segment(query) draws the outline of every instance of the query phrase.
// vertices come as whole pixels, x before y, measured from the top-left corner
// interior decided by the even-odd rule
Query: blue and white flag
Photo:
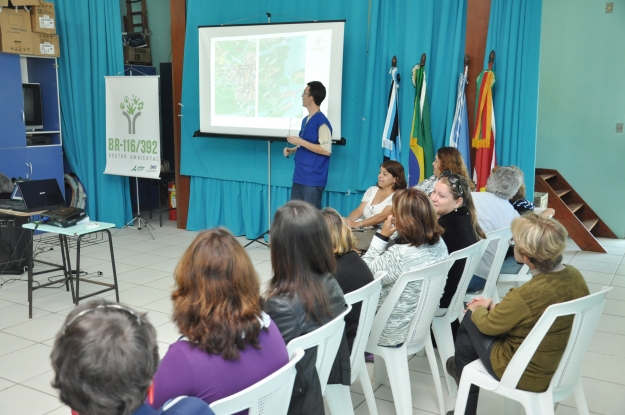
[[[392,81],[389,96],[388,109],[382,139],[382,146],[384,149],[384,160],[394,160],[399,161],[401,156],[401,144],[398,115],[398,94],[400,77],[396,67],[392,67],[389,73],[391,75]]]
[[[469,140],[468,121],[465,92],[465,86],[467,83],[467,66],[464,72],[460,77],[458,84],[458,89],[456,107],[454,119],[452,126],[449,145],[459,150],[463,158],[468,171],[471,171],[470,141]]]

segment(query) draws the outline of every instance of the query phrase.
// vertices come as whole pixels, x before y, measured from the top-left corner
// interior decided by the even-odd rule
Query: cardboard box
[[[135,48],[127,46],[124,46],[124,55],[125,63],[150,64],[151,64],[151,53],[150,48]]]
[[[58,35],[39,33],[32,33],[33,55],[37,56],[54,57],[60,57],[59,39]]]
[[[42,2],[38,5],[32,7],[30,11],[31,15],[31,22],[32,32],[40,33],[55,34],[56,32],[56,20],[55,16],[54,3],[48,2]]]
[[[8,7],[9,4],[8,0],[0,0],[0,7]]]
[[[13,7],[26,6],[36,6],[40,4],[40,0],[11,0],[11,3]]]
[[[0,13],[0,51],[9,53],[24,54],[32,54],[33,51],[30,14],[24,10],[7,9]]]

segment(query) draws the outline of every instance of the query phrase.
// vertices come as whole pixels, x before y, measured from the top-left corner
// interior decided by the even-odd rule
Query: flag
[[[475,130],[472,141],[472,147],[476,148],[476,163],[474,171],[474,179],[477,191],[485,191],[487,180],[493,167],[497,165],[495,151],[495,143],[496,133],[493,100],[492,97],[492,87],[495,82],[495,75],[492,69],[492,64],[489,63],[489,68],[481,73],[477,79],[476,113]]]
[[[434,155],[430,124],[430,114],[429,105],[427,97],[426,76],[424,67],[418,64],[413,67],[413,84],[416,89],[414,104],[414,109],[412,127],[410,141],[409,166],[409,186],[413,186],[422,181],[433,174],[433,167]]]
[[[399,161],[401,156],[401,143],[399,127],[398,112],[398,95],[400,76],[396,67],[392,67],[389,73],[391,75],[392,81],[389,93],[388,108],[382,139],[382,146],[384,149],[384,160],[394,160]]]
[[[459,150],[463,158],[468,171],[471,171],[470,143],[469,138],[469,131],[465,91],[465,86],[467,83],[467,73],[468,67],[465,66],[465,71],[460,76],[458,84],[458,89],[456,107],[450,138],[450,146]]]

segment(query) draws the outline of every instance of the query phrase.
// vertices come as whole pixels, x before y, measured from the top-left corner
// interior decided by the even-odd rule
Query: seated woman
[[[450,253],[469,247],[486,236],[479,226],[468,180],[461,176],[444,172],[436,183],[430,196],[438,216],[438,223],[444,230],[442,237]],[[440,302],[440,308],[436,315],[444,315],[455,293],[466,263],[466,258],[455,262],[449,271],[443,295]]]
[[[329,231],[336,262],[336,270],[334,275],[344,294],[348,294],[361,288],[373,281],[373,275],[367,265],[359,255],[356,249],[356,241],[351,231],[337,211],[331,208],[326,208],[322,210],[322,214],[328,226]],[[361,308],[361,303],[352,305],[352,309],[345,318],[346,325],[345,331],[350,352],[351,353],[353,342],[357,331]]]
[[[450,147],[441,147],[437,152],[433,164],[433,175],[414,186],[413,187],[423,191],[428,195],[432,192],[435,184],[441,174],[446,171],[453,173],[466,178],[472,190],[474,190],[475,186],[471,180],[465,164],[461,154],[456,148]]]
[[[399,162],[390,160],[384,162],[380,167],[377,184],[369,188],[365,193],[359,206],[349,214],[345,221],[350,228],[357,228],[367,226],[375,226],[381,224],[387,217],[390,214],[393,196],[396,190],[405,189],[407,186],[403,167]]]
[[[171,398],[183,395],[196,396],[209,404],[238,392],[258,382],[285,365],[289,360],[285,343],[276,324],[262,310],[263,301],[260,295],[260,283],[252,263],[243,248],[230,232],[221,228],[201,232],[186,250],[174,272],[176,288],[172,295],[174,311],[173,320],[184,337],[171,345],[161,362],[154,379],[154,407],[158,407]]]
[[[458,381],[465,366],[475,360],[480,359],[490,374],[497,379],[501,379],[511,359],[547,307],[553,304],[569,301],[588,295],[589,291],[582,275],[572,266],[562,264],[562,253],[565,247],[567,232],[559,222],[530,213],[512,221],[512,232],[515,244],[515,255],[517,260],[528,265],[533,275],[532,279],[520,287],[509,291],[499,304],[493,304],[491,299],[477,298],[468,304],[466,314],[462,321],[455,345],[455,356],[446,361],[447,371]],[[565,350],[572,326],[572,316],[558,318],[551,327],[535,353],[520,380],[517,388],[525,391],[542,392],[546,390]],[[478,386],[472,385],[468,400],[465,415],[476,414],[479,390]]]
[[[437,217],[432,202],[424,192],[413,188],[398,191],[393,200],[392,214],[388,216],[381,230],[373,239],[369,249],[363,258],[373,273],[380,271],[387,271],[387,275],[382,280],[382,288],[378,308],[383,304],[398,279],[403,273],[425,267],[444,260],[448,257],[447,247],[440,235],[444,232],[437,222]],[[383,331],[379,345],[392,347],[400,345],[405,341],[414,311],[414,307],[418,300],[421,290],[421,281],[408,283]],[[399,234],[394,244],[386,249],[390,237],[396,230]]]
[[[52,386],[59,390],[60,400],[71,408],[71,414],[92,415],[107,414],[132,415],[215,415],[206,403],[194,397],[181,398],[165,404],[161,410],[152,409],[149,404],[153,398],[153,377],[159,364],[159,358],[156,331],[145,315],[120,304],[101,300],[95,300],[72,309],[56,338],[51,356],[52,364],[55,374]]]
[[[286,343],[298,337],[311,332],[327,323],[347,309],[342,290],[332,274],[336,267],[329,231],[321,212],[312,205],[302,201],[290,201],[276,211],[271,231],[271,262],[273,270],[266,297],[265,310],[277,325]],[[305,355],[297,365],[297,373],[288,414],[293,415],[324,415],[324,407],[320,385],[315,366],[317,352],[314,348],[305,351]],[[350,385],[350,355],[345,335],[341,344],[328,383]]]

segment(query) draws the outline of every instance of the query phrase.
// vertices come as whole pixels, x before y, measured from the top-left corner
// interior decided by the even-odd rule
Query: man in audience
[[[520,216],[508,200],[515,195],[522,183],[523,178],[519,171],[509,167],[500,167],[489,176],[486,187],[486,192],[473,192],[472,196],[480,228],[487,234],[490,232],[510,226],[513,219]],[[485,252],[468,287],[469,292],[479,291],[484,288],[487,277],[493,262],[498,241],[492,241]]]
[[[75,308],[70,313],[56,338],[51,358],[55,376],[52,386],[60,390],[60,400],[72,409],[72,415],[214,415],[206,403],[196,398],[186,397],[177,398],[165,404],[161,410],[152,409],[148,403],[152,398],[152,378],[159,364],[159,358],[155,329],[144,316],[127,307],[102,300],[97,300]]]
[[[287,141],[297,147],[293,148],[285,147],[283,151],[284,156],[288,158],[290,154],[296,153],[291,200],[304,200],[321,209],[321,197],[327,181],[330,157],[332,149],[331,144],[332,128],[329,121],[324,114],[320,112],[320,106],[326,96],[326,90],[323,84],[317,80],[308,83],[302,95],[302,104],[308,111],[308,116],[303,119],[299,136],[287,136]]]

